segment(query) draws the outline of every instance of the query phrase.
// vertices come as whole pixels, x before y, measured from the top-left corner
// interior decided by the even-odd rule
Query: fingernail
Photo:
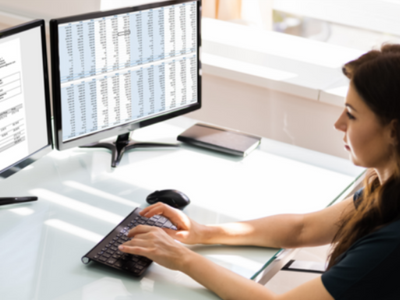
[[[125,248],[121,245],[119,245],[118,248],[119,250],[123,250]]]

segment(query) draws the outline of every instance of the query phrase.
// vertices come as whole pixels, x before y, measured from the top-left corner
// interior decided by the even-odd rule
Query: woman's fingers
[[[145,217],[150,218],[156,215],[161,215],[167,218],[177,227],[177,231],[164,228],[161,229],[174,239],[187,244],[195,244],[201,242],[201,235],[203,227],[187,217],[182,211],[175,209],[165,204],[161,203],[157,203],[148,207],[147,207],[140,212],[141,215]],[[138,226],[129,231],[128,236],[132,237],[139,233],[142,227]]]
[[[151,217],[151,216],[155,215],[155,212],[159,212],[163,211],[166,206],[165,204],[158,202],[143,209],[140,213],[140,215],[147,217]]]
[[[119,246],[119,250],[133,254],[144,255],[136,252],[140,251],[142,254],[143,251],[148,252],[152,247],[152,241],[156,236],[156,232],[158,228],[150,226],[144,225],[139,225],[130,231],[128,236],[133,237],[132,239]]]
[[[138,235],[143,234],[144,234],[151,231],[152,230],[158,229],[158,227],[151,226],[147,225],[138,225],[130,230],[127,235],[128,237],[132,237],[132,238]]]
[[[119,250],[123,252],[147,257],[162,265],[172,269],[179,269],[182,265],[182,257],[191,252],[181,244],[177,242],[166,233],[163,229],[157,227],[142,225],[140,225],[131,230],[130,235],[133,236],[133,239],[119,246]]]
[[[173,208],[163,203],[157,203],[148,207],[147,207],[140,212],[141,215],[145,217],[150,218],[154,216],[155,215],[162,215],[168,218],[174,225],[180,229],[185,229],[189,226],[188,221],[188,219],[186,215],[180,211]]]

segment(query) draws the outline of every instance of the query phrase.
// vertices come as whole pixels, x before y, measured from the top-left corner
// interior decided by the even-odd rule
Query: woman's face
[[[349,90],[346,99],[344,111],[334,125],[336,129],[344,133],[344,147],[349,152],[350,158],[354,164],[362,167],[380,169],[391,168],[394,159],[392,154],[395,137],[391,124],[387,125],[382,125],[379,121],[375,113],[369,108],[358,94],[353,84],[350,84]]]

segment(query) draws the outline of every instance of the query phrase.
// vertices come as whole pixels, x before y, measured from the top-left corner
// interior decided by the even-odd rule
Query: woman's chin
[[[350,153],[349,155],[349,159],[355,166],[364,167],[366,166],[364,165],[358,160]]]
[[[352,154],[353,153],[349,153],[349,160],[356,166],[360,166],[360,165],[357,160]]]

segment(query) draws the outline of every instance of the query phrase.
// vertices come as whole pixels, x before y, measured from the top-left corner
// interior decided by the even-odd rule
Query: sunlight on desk
[[[178,151],[165,151],[156,156],[138,152],[127,155],[130,164],[121,166],[113,173],[113,177],[127,184],[131,184],[150,191],[173,188],[183,191],[193,202],[189,205],[207,209],[211,208],[217,212],[239,220],[251,219],[281,213],[304,213],[322,209],[336,197],[341,189],[346,186],[352,181],[353,177],[345,174],[336,172],[258,150],[256,150],[246,157],[241,159],[201,149],[182,148]],[[236,205],[227,206],[226,198],[229,193],[230,201]],[[259,207],[255,212],[251,207]],[[134,171],[130,167],[134,164]],[[305,181],[310,183],[307,187]]]
[[[100,235],[82,228],[57,219],[50,219],[46,221],[43,223],[52,227],[74,235],[88,240],[96,243],[103,239],[103,236]]]
[[[82,296],[78,299],[87,300],[114,299],[130,299],[132,296],[132,294],[128,292],[122,280],[117,279],[109,277],[104,277],[89,284],[84,286],[82,289]]]
[[[64,185],[68,186],[86,193],[109,200],[122,204],[133,207],[135,208],[140,206],[140,204],[123,198],[100,190],[84,184],[73,181],[68,180],[63,182]]]
[[[26,207],[19,207],[21,208],[16,208],[10,209],[8,210],[19,215],[23,215],[24,216],[29,215],[35,212],[31,209]]]
[[[125,216],[120,216],[102,209],[89,205],[80,201],[75,200],[57,193],[48,190],[42,189],[34,189],[30,191],[31,193],[41,198],[41,199],[49,201],[55,204],[57,204],[90,216],[106,222],[114,224],[118,224]]]
[[[251,274],[250,276],[260,270],[260,262],[249,259],[242,256],[234,255],[214,254],[210,254],[206,256],[214,261],[218,260],[227,263],[232,264],[243,269],[248,270]]]

